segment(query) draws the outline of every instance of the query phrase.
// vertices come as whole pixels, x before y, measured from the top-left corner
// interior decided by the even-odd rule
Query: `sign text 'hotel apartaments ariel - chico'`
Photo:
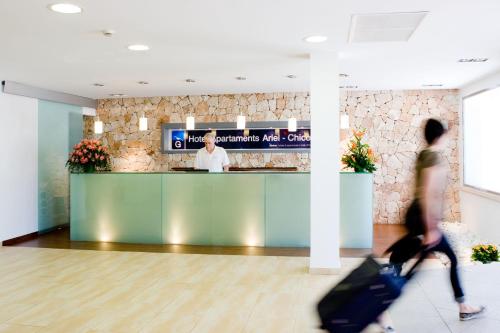
[[[163,153],[195,152],[204,146],[204,135],[208,132],[214,132],[216,139],[216,145],[224,148],[228,151],[247,152],[268,151],[291,152],[307,152],[310,150],[311,138],[311,131],[309,127],[303,127],[299,128],[294,132],[289,132],[287,128],[248,128],[243,130],[227,128],[209,128],[190,130],[171,128],[164,126],[162,130]]]

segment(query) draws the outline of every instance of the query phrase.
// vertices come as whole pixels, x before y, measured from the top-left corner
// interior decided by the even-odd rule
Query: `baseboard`
[[[10,246],[18,244],[24,242],[32,240],[38,238],[38,232],[35,232],[16,237],[11,239],[5,240],[2,242],[2,246]]]
[[[69,223],[65,223],[65,224],[58,225],[53,227],[38,231],[39,234],[45,234],[53,231],[62,229],[69,228],[70,224]]]
[[[69,228],[70,224],[66,223],[67,224],[64,224],[53,227],[39,231],[20,236],[10,239],[2,241],[1,244],[3,246],[11,246],[38,238],[39,235],[48,233],[53,231],[62,229]]]
[[[316,268],[310,267],[309,269],[309,273],[313,275],[336,275],[340,274],[341,270],[340,268]]]

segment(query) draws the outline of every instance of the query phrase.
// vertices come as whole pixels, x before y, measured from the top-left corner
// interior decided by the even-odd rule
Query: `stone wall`
[[[372,146],[379,160],[377,164],[378,169],[374,174],[375,191],[374,196],[374,219],[376,223],[401,223],[406,209],[412,199],[414,188],[414,165],[418,150],[425,148],[425,140],[423,136],[423,123],[425,119],[432,117],[443,120],[448,123],[450,129],[449,142],[446,150],[443,155],[449,167],[444,220],[449,221],[460,221],[459,192],[459,152],[458,148],[459,104],[460,98],[457,90],[420,90],[418,91],[352,91],[341,94],[341,111],[350,114],[350,127],[366,128],[366,142]],[[346,147],[349,137],[344,133],[341,147]]]
[[[161,123],[183,123],[191,111],[197,122],[236,122],[236,117],[241,113],[247,117],[247,121],[257,121],[286,120],[293,116],[300,120],[310,120],[309,103],[309,93],[268,93],[260,94],[213,95],[139,98],[107,99],[98,101],[97,113],[104,124],[104,132],[101,138],[105,145],[109,145],[112,156],[113,169],[117,171],[166,171],[174,167],[193,167],[195,154],[161,154]],[[300,171],[309,171],[309,153],[229,153],[229,158],[232,166],[249,167],[276,166],[276,167],[297,166]],[[88,137],[93,137],[93,117],[86,117],[84,135]],[[141,132],[138,128],[139,117],[144,113],[148,120],[149,130]]]
[[[365,127],[367,131],[366,137],[379,157],[378,169],[374,175],[375,186],[374,223],[400,223],[402,215],[411,198],[413,185],[413,168],[416,152],[424,146],[421,130],[422,120],[431,117],[445,119],[451,126],[450,144],[446,156],[450,166],[449,189],[446,194],[447,199],[445,219],[454,221],[459,219],[458,174],[458,90],[424,90],[420,91],[354,91],[341,93],[341,111],[349,113],[352,126]],[[191,111],[198,122],[235,122],[237,115],[241,113],[247,116],[247,121],[286,120],[293,115],[299,120],[310,120],[309,103],[309,93],[275,93],[271,94],[242,94],[111,99],[99,100],[97,112],[104,125],[103,142],[110,147],[114,171],[166,171],[172,167],[193,165],[194,154],[164,154],[160,153],[161,123],[182,123]],[[308,153],[252,154],[230,153],[229,157],[232,165],[244,167],[255,166],[297,166],[299,170],[310,171],[310,159]],[[93,117],[85,117],[84,137],[93,138]],[[144,113],[148,117],[149,131],[138,131],[138,119]],[[341,149],[345,148],[349,133],[342,131]]]

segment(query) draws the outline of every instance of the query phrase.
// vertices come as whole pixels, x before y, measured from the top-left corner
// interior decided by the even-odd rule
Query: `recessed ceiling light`
[[[458,62],[465,63],[473,63],[484,62],[488,61],[488,58],[461,58],[463,59],[459,59]]]
[[[288,75],[287,74],[287,78],[293,79],[297,78],[297,76],[292,74]]]
[[[129,45],[128,48],[129,50],[134,51],[145,51],[149,50],[149,46],[140,44],[135,44],[133,45]]]
[[[57,3],[59,4],[55,4],[49,5],[49,9],[55,12],[66,14],[74,14],[81,13],[83,9],[75,5],[66,3]]]
[[[197,82],[193,79],[186,79],[185,82],[190,83],[194,83]]]
[[[116,32],[116,31],[109,29],[105,29],[107,30],[103,30],[102,33],[105,37],[112,37]]]
[[[102,87],[105,85],[101,83],[94,83],[93,85],[97,87]]]
[[[234,79],[238,80],[243,81],[247,79],[248,78],[241,76],[239,76]]]
[[[341,73],[340,72],[339,77],[345,78],[350,76],[349,75],[345,73]]]
[[[312,35],[314,36],[309,36],[305,38],[304,37],[304,41],[308,42],[309,43],[320,43],[325,42],[328,38],[329,37],[318,35]]]
[[[421,86],[426,87],[441,87],[444,85],[442,84],[424,84]]]
[[[123,94],[110,94],[111,97],[124,97],[127,95]]]
[[[339,86],[340,89],[356,89],[359,87],[355,85],[347,85],[345,86]]]
[[[150,83],[146,81],[139,81],[138,84],[143,85],[147,85]]]

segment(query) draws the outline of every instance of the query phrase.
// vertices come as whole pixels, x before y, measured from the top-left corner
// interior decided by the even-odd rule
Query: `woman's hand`
[[[432,230],[431,230],[425,234],[423,242],[428,248],[432,247],[438,244],[441,239],[442,235],[440,231],[438,229],[434,229]]]

